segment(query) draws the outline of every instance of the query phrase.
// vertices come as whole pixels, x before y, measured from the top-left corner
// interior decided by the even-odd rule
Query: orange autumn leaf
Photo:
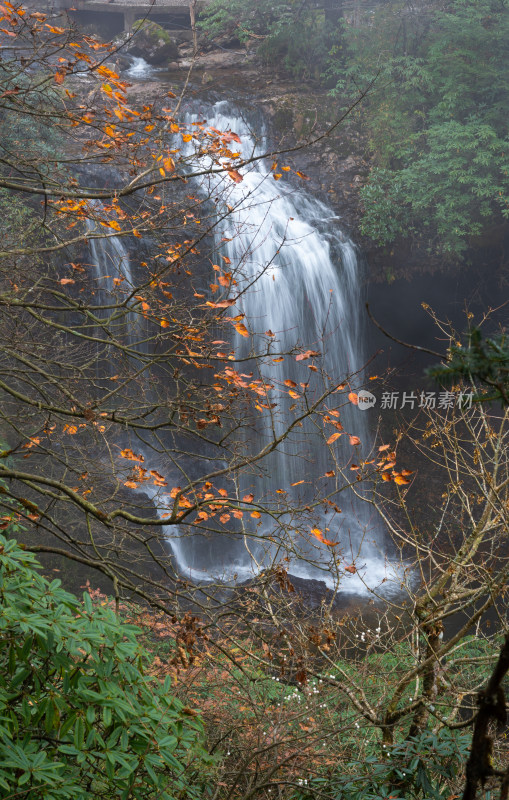
[[[403,485],[409,484],[411,482],[409,478],[405,477],[401,474],[398,474],[394,476],[394,481],[396,484]]]
[[[312,357],[316,357],[320,355],[319,351],[308,350],[296,356],[295,360],[298,361],[306,360]]]
[[[216,308],[226,308],[230,307],[235,304],[236,301],[233,299],[223,301],[214,303],[210,301],[206,301],[205,305],[209,307]]]
[[[329,445],[331,444],[338,439],[341,435],[341,433],[333,433],[327,440],[327,444]]]
[[[63,278],[59,281],[61,285],[75,284],[75,280],[68,278]]]
[[[127,449],[121,450],[120,456],[124,458],[131,460],[140,462],[144,462],[144,457],[141,455],[137,455],[129,448],[125,448]]]
[[[261,518],[261,513],[257,511],[252,511],[254,512],[251,512],[250,516],[257,519],[260,518]]]
[[[243,323],[240,322],[234,325],[234,326],[238,333],[244,337],[248,337],[249,336],[249,332],[246,327]]]
[[[348,396],[349,401],[353,404],[356,405],[358,405],[358,396],[356,393],[352,392],[350,392]]]
[[[222,134],[222,137],[225,142],[235,141],[237,143],[241,143],[241,140],[239,136],[235,133],[231,131]]]
[[[128,480],[124,482],[124,484],[126,487],[136,489],[138,486],[139,485],[135,482],[131,480]]]
[[[389,444],[385,444],[387,445],[380,446],[378,449],[379,452],[381,452],[385,451],[389,449],[391,445]]]
[[[292,398],[297,399],[301,396],[296,392],[292,390],[289,390],[288,393]]]
[[[168,320],[166,319],[161,319],[160,321],[160,325],[162,328],[166,328],[169,327],[170,324]]]
[[[150,476],[154,478],[154,485],[159,486],[167,486],[167,483],[164,477],[158,471],[154,470],[150,470]]]
[[[239,183],[243,181],[243,176],[236,170],[228,170],[228,174],[232,180],[236,183]]]
[[[333,477],[335,476],[335,472],[332,470],[330,470],[325,473],[325,477]]]
[[[249,503],[253,502],[254,498],[254,494],[250,493],[249,493],[242,498],[243,502]]]
[[[359,445],[362,443],[361,442],[358,436],[352,435],[350,435],[349,438],[350,444],[353,446]]]
[[[337,546],[340,542],[334,542],[330,540],[326,539],[322,531],[318,528],[311,528],[311,532],[319,541],[328,546],[332,547]]]
[[[300,480],[296,482],[291,484],[292,487],[305,483],[305,481],[304,480]]]
[[[54,79],[56,83],[60,85],[64,82],[66,73],[64,69],[59,69],[55,74]]]
[[[296,171],[296,173],[301,179],[306,180],[310,180],[310,179],[307,175],[300,171]]]
[[[385,481],[391,481],[392,479],[392,475],[391,477],[390,473],[384,472],[386,473],[382,473],[382,479]]]
[[[291,388],[295,388],[297,385],[297,383],[292,380],[288,379],[284,381],[284,383],[285,385]]]
[[[344,568],[346,573],[347,572],[353,574],[355,574],[357,571],[356,567],[353,565],[351,565]]]

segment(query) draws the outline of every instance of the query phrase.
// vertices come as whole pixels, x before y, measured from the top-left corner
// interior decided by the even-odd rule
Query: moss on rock
[[[177,43],[162,26],[152,21],[144,20],[138,20],[133,24],[132,29],[133,35],[128,49],[131,54],[137,56],[144,58],[148,63],[155,65],[162,65],[169,62],[178,60],[179,54]]]

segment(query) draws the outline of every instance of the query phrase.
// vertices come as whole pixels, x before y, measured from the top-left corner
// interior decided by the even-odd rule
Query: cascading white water
[[[99,238],[90,238],[88,242],[91,255],[91,265],[94,271],[101,299],[111,298],[115,286],[114,280],[127,281],[127,286],[132,287],[132,275],[129,254],[120,237],[110,235]],[[86,224],[87,229],[91,234],[98,228],[93,220],[87,219]],[[100,205],[96,203],[96,208]]]
[[[85,219],[87,230],[91,236],[88,241],[90,256],[90,264],[95,280],[97,305],[117,304],[131,295],[134,285],[131,263],[128,251],[121,237],[109,234],[94,238],[97,233],[97,223],[91,219]],[[135,312],[126,307],[125,316],[117,323],[118,333],[136,352],[144,351],[144,331],[142,318]],[[98,201],[94,201],[94,207],[100,215],[102,204]],[[103,314],[107,318],[111,312],[106,308]]]
[[[142,57],[131,56],[132,61],[125,74],[130,78],[137,80],[145,80],[151,76],[155,69]]]
[[[243,181],[236,183],[226,176],[210,175],[200,183],[203,191],[233,209],[217,230],[217,252],[231,260],[229,268],[237,281],[236,291],[244,292],[236,305],[245,315],[245,323],[252,330],[274,332],[278,350],[288,352],[298,345],[322,351],[321,367],[335,382],[362,369],[364,358],[360,318],[360,278],[354,245],[340,231],[332,211],[326,205],[283,181],[276,182],[267,164],[262,159],[243,169]],[[335,560],[327,547],[298,532],[298,521],[294,521],[293,542],[287,551],[290,562],[289,573],[305,578],[317,578],[335,587],[339,579],[342,592],[359,593],[389,580],[383,548],[383,530],[367,504],[349,489],[336,499],[343,509],[327,536],[341,543],[341,554]],[[311,423],[305,423],[262,463],[261,472],[242,477],[241,493],[252,492],[257,500],[274,497],[274,490],[300,484],[291,490],[295,504],[304,505],[312,500],[315,483],[323,491],[330,463],[324,443]],[[194,577],[235,577],[244,579],[265,566],[272,557],[275,548],[236,536],[207,548],[205,557],[191,541],[187,544],[168,531],[172,547],[181,571]],[[221,102],[199,114],[217,131],[235,131],[242,143],[232,145],[247,159],[264,151],[264,141],[257,141],[241,113],[226,102]],[[248,427],[249,448],[255,452],[284,429],[291,417],[294,400],[280,388],[275,399],[278,406],[272,415],[261,415],[255,426]],[[272,385],[284,388],[284,380],[308,384],[311,397],[324,389],[307,365],[290,357],[281,361],[265,360],[264,376]],[[345,432],[360,437],[363,454],[370,452],[370,437],[366,414],[348,402],[340,413]],[[341,463],[360,458],[359,448],[350,445],[348,436],[341,436],[335,447]],[[235,346],[236,355],[248,358],[254,341],[237,334]],[[329,524],[323,512],[317,510],[312,522],[324,530]],[[354,576],[343,571],[354,560],[358,571]]]

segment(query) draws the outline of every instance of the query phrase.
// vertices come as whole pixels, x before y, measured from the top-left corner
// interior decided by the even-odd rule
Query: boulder
[[[145,20],[141,20],[134,23],[132,30],[132,37],[129,42],[127,50],[131,55],[142,58],[150,64],[156,66],[161,66],[173,61],[178,60],[179,54],[178,46],[176,42],[163,27],[154,22]]]

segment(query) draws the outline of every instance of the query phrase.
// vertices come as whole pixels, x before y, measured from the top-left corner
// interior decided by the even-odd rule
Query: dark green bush
[[[36,572],[39,566],[34,556],[21,548],[16,541],[0,536],[0,797],[18,797],[24,800],[90,800],[100,798],[126,798],[168,800],[175,798],[201,798],[206,794],[211,762],[203,746],[202,725],[198,717],[172,696],[170,678],[162,685],[144,673],[145,653],[137,641],[138,628],[122,622],[108,606],[94,606],[88,593],[82,602],[62,589],[58,580],[49,582]]]
[[[438,733],[423,731],[420,736],[409,739],[395,746],[386,748],[385,757],[369,756],[362,763],[343,765],[330,779],[324,778],[307,782],[297,794],[298,800],[312,800],[321,791],[331,800],[382,800],[386,798],[425,800],[446,800],[452,796],[451,789],[466,761],[471,737],[470,732],[441,729]]]

